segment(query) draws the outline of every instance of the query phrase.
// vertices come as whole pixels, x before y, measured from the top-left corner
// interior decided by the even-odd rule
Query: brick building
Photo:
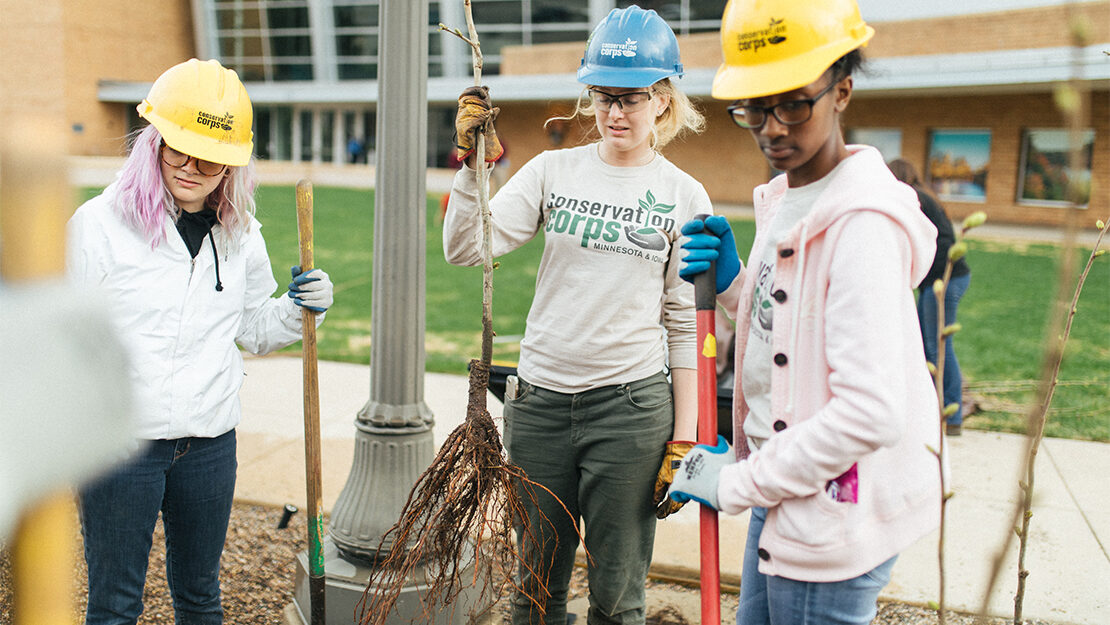
[[[967,152],[989,151],[979,169],[977,188],[941,194],[952,219],[985,209],[993,222],[1061,224],[1066,202],[1035,179],[1043,174],[1032,163],[1040,153],[1059,165],[1067,150],[1067,122],[1054,103],[1054,89],[1077,73],[1089,95],[1090,110],[1080,136],[1084,144],[1083,157],[1089,159],[1091,225],[1110,211],[1110,2],[1103,1],[954,16],[872,23],[877,33],[865,52],[871,68],[857,79],[853,101],[844,120],[848,139],[878,145],[888,160],[899,157],[912,161],[926,176],[939,170],[947,145],[971,142]],[[726,103],[708,98],[712,76],[721,58],[719,35],[708,33],[678,37],[687,74],[678,84],[698,101],[709,122],[704,134],[667,146],[666,155],[702,182],[716,202],[750,204],[751,189],[772,174],[748,133],[732,125],[725,110]],[[527,98],[524,89],[518,102],[500,95],[498,130],[512,144],[512,165],[517,166],[542,148],[555,145],[556,137],[537,141],[544,119],[570,108],[569,99],[554,104]],[[544,82],[573,81],[573,75],[559,76],[560,68],[576,68],[583,49],[580,45],[564,44],[507,50],[501,78],[532,75]],[[1088,44],[1075,49],[1068,46],[1073,23],[1086,30]],[[578,139],[573,132],[558,145],[569,145]],[[498,84],[491,79],[491,89],[497,98]],[[506,82],[503,91],[511,91],[514,84]],[[569,84],[566,91],[577,91],[577,84]]]
[[[1056,224],[1065,215],[1061,179],[1067,172],[1068,132],[1053,96],[1058,85],[1074,77],[1088,94],[1089,111],[1077,135],[1084,147],[1078,179],[1086,186],[1091,222],[1110,210],[1110,0],[1067,2],[1060,0],[948,0],[927,5],[896,0],[859,0],[862,14],[878,31],[866,51],[872,71],[860,77],[845,122],[848,139],[876,144],[888,159],[901,156],[915,163],[937,187],[954,219],[983,208],[997,222]],[[129,0],[1,0],[0,51],[8,62],[0,69],[1,108],[28,107],[52,109],[69,124],[69,152],[75,155],[119,155],[124,134],[137,123],[134,108],[161,70],[190,57],[217,58],[243,75],[256,107],[256,152],[260,159],[344,163],[348,138],[361,138],[373,152],[379,0],[146,0],[140,6]],[[509,146],[512,169],[542,150],[580,141],[582,128],[543,128],[546,118],[568,110],[583,89],[573,79],[590,27],[622,0],[474,0],[492,95],[503,110],[497,127]],[[729,122],[722,103],[709,98],[710,81],[721,58],[717,28],[725,0],[646,0],[638,4],[658,10],[678,32],[687,74],[678,84],[699,103],[710,121],[706,133],[667,146],[666,155],[704,183],[715,202],[750,203],[751,189],[772,174],[750,137]],[[429,166],[443,166],[450,146],[455,97],[469,82],[469,52],[460,41],[436,31],[438,22],[462,26],[461,1],[427,0],[429,8],[428,142]],[[1082,45],[1072,45],[1075,29],[1084,32]]]

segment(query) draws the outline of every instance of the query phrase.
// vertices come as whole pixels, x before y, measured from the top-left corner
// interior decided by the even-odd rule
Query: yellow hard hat
[[[726,100],[756,98],[790,91],[813,83],[838,59],[849,52],[866,44],[874,34],[874,29],[862,21],[856,0],[729,0],[722,19],[721,37],[724,62],[719,68],[714,79],[711,93],[714,98]]]
[[[216,60],[201,62],[195,58],[167,69],[154,83],[147,97],[137,107],[138,114],[156,127],[166,144],[178,151],[201,159],[233,166],[243,166],[249,162],[253,148],[253,109],[246,90],[235,71],[224,67]]]

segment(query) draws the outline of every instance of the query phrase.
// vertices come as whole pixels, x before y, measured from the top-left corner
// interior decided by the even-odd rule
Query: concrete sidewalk
[[[1110,491],[1105,484],[1110,471],[1110,444],[1047,438],[1038,456],[1035,503],[1026,568],[1030,571],[1024,605],[1024,617],[1077,625],[1106,625],[1110,620]],[[964,430],[964,436],[950,440],[953,497],[948,506],[946,533],[946,605],[951,610],[971,612],[977,609],[985,590],[990,565],[1010,528],[1025,441],[1021,436]],[[288,503],[305,507],[301,361],[295,357],[247,358],[246,377],[242,390],[243,420],[239,428],[239,471],[236,495],[239,501],[279,506]],[[319,369],[323,460],[323,506],[329,512],[346,480],[352,463],[355,415],[369,399],[369,366],[321,361]],[[652,572],[698,580],[698,515],[695,506],[689,506],[658,525]],[[938,598],[938,535],[926,537],[900,556],[883,598],[922,605]],[[467,385],[465,377],[430,373],[425,376],[425,400],[435,416],[434,436],[437,447],[464,417]],[[736,583],[739,579],[741,554],[746,534],[747,515],[720,517],[722,581]],[[991,615],[1012,617],[1016,575],[1016,540],[1007,554],[1005,568],[990,602]],[[488,406],[496,421],[501,419],[501,404],[490,394]],[[578,600],[569,607],[584,617],[585,603]],[[723,609],[722,623],[734,623],[734,613]],[[697,619],[698,604],[688,607],[687,618]]]

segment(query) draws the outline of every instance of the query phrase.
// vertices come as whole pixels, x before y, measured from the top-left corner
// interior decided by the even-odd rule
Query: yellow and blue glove
[[[695,442],[685,441],[668,441],[666,444],[664,458],[655,482],[653,496],[653,502],[656,507],[656,518],[662,519],[678,511],[686,502],[679,502],[666,496],[668,489],[673,481],[675,474],[681,463],[682,458],[695,446]]]
[[[696,445],[683,458],[668,492],[669,499],[682,503],[693,500],[717,510],[720,509],[717,493],[720,473],[723,467],[735,461],[728,444],[724,436],[719,436],[717,445],[713,447],[702,444]]]

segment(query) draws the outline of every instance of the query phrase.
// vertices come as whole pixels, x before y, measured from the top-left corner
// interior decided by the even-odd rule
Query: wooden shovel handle
[[[310,625],[323,625],[325,621],[324,599],[325,583],[323,540],[321,455],[316,327],[315,323],[316,313],[302,306],[302,352],[304,381],[304,413],[307,504],[309,550],[308,555],[309,564]],[[307,271],[313,268],[313,202],[312,183],[302,179],[296,186],[296,201],[301,271]]]

